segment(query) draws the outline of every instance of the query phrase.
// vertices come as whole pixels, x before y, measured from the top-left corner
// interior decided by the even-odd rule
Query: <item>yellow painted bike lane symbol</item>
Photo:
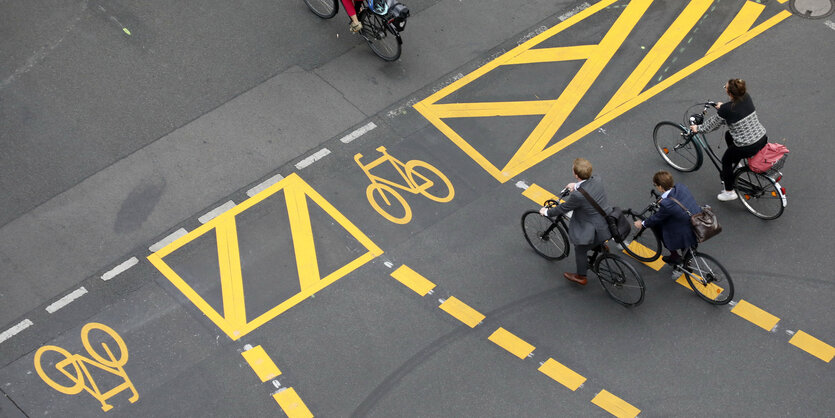
[[[72,354],[64,348],[52,345],[42,346],[36,353],[34,357],[34,363],[37,373],[49,386],[62,393],[70,395],[75,395],[85,390],[101,403],[103,411],[108,411],[114,407],[105,401],[118,393],[129,389],[133,395],[128,399],[132,404],[138,400],[139,396],[123,367],[128,362],[128,351],[124,341],[111,327],[98,323],[88,323],[81,330],[81,342],[92,359],[79,354]],[[93,377],[88,365],[121,378],[123,382],[111,389],[103,392]],[[46,353],[52,353],[48,357],[53,358],[58,357],[62,359],[50,365],[49,371],[56,369],[72,383],[66,386],[49,376],[44,369],[42,362]],[[115,343],[114,347],[102,341],[100,349],[90,343],[89,333],[94,330],[103,331]]]
[[[375,149],[383,155],[364,166],[361,162],[363,155],[358,152],[354,157],[355,161],[364,172],[371,182],[366,191],[367,198],[372,207],[386,219],[397,224],[405,224],[411,221],[412,215],[411,207],[395,188],[401,189],[413,194],[420,194],[431,200],[443,203],[451,201],[454,197],[454,189],[449,179],[438,169],[425,161],[417,160],[410,160],[405,163],[390,155],[384,146]],[[371,173],[372,169],[389,161],[405,183],[403,184],[380,177]],[[433,186],[442,184],[441,188],[433,188]]]

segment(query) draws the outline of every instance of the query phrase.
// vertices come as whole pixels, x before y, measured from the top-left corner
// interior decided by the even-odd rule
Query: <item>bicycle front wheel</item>
[[[676,123],[665,121],[657,124],[654,129],[653,134],[653,140],[656,149],[668,165],[679,171],[686,172],[690,172],[699,168],[703,161],[703,156],[702,151],[688,134],[688,130]]]
[[[417,160],[411,160],[405,164],[405,171],[409,181],[419,189],[420,194],[436,202],[448,202],[454,198],[454,189],[449,179],[435,167],[423,161]]]
[[[568,237],[563,225],[559,222],[555,222],[547,217],[543,216],[537,211],[528,211],[523,214],[521,221],[523,233],[526,240],[533,249],[541,256],[550,260],[560,260],[564,258],[569,254],[570,248],[568,242]]]
[[[772,220],[777,218],[782,215],[786,201],[785,197],[779,185],[771,178],[763,174],[754,172],[747,168],[742,168],[736,172],[734,183],[734,188],[743,204],[749,212],[762,219],[767,220]]]
[[[602,286],[609,296],[626,307],[636,306],[643,302],[645,291],[645,285],[639,273],[630,265],[619,257],[608,253],[602,253],[595,262],[594,269]]]
[[[635,221],[643,221],[646,217],[639,215],[630,213],[626,215],[631,225],[631,230],[626,240],[622,243],[623,248],[626,253],[640,261],[647,262],[651,262],[656,260],[660,257],[662,249],[661,246],[661,239],[656,235],[654,230],[642,227],[637,229],[634,224]]]
[[[360,12],[358,17],[361,22],[363,27],[360,33],[367,42],[374,53],[379,57],[387,61],[395,61],[401,56],[401,41],[399,37],[389,26],[385,18],[366,9]]]
[[[723,305],[728,303],[732,300],[734,293],[734,286],[730,275],[724,267],[713,257],[696,251],[693,255],[688,257],[688,261],[683,268],[686,279],[697,296],[712,304],[719,305]]]
[[[338,8],[338,0],[304,0],[305,3],[312,12],[319,17],[325,19],[329,19],[336,15]]]

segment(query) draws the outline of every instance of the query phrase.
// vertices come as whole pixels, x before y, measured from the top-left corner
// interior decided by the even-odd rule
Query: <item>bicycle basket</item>
[[[787,158],[787,154],[785,154],[769,168],[765,174],[770,177],[774,178],[781,175],[780,171],[783,167]]]

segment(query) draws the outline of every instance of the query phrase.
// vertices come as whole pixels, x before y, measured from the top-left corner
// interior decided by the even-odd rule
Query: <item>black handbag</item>
[[[681,207],[690,218],[691,226],[698,242],[701,243],[718,234],[722,231],[722,227],[718,222],[717,216],[713,213],[712,208],[708,205],[701,206],[701,212],[694,215],[680,202],[676,198],[669,197]]]
[[[610,232],[615,241],[621,243],[627,238],[631,230],[631,224],[620,207],[613,207],[611,211],[607,214],[593,198],[584,190],[580,188],[577,188],[592,205],[604,218],[606,221]]]

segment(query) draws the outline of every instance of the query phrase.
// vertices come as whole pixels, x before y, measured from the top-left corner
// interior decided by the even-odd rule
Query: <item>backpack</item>
[[[758,153],[748,159],[748,166],[752,171],[760,173],[765,173],[774,167],[789,151],[784,145],[776,143],[767,143]]]

